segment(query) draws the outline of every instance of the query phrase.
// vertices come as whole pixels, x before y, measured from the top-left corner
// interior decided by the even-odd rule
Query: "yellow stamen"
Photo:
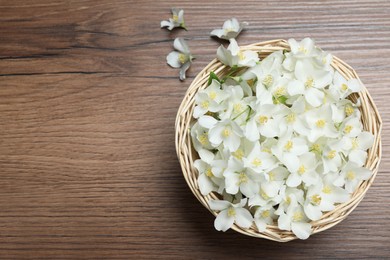
[[[261,215],[263,218],[266,218],[270,216],[270,214],[269,210],[264,210]]]
[[[229,137],[231,133],[229,129],[227,128],[226,128],[222,131],[222,135],[225,137]]]
[[[242,104],[238,103],[233,105],[233,110],[235,113],[239,113],[242,112],[243,108]]]
[[[244,60],[246,57],[244,53],[240,51],[238,54],[238,56],[240,60]]]
[[[304,85],[305,85],[306,88],[310,88],[314,86],[314,82],[315,83],[313,78],[312,77],[308,77]]]
[[[359,146],[359,144],[357,138],[353,138],[352,141],[352,147],[353,149],[357,149]]]
[[[205,145],[208,141],[208,134],[206,133],[204,133],[200,135],[199,138],[199,142],[203,145]]]
[[[333,159],[336,155],[336,151],[334,150],[332,150],[328,152],[327,157],[329,159]]]
[[[214,176],[212,172],[211,168],[208,168],[205,173],[207,177],[208,176],[210,178]]]
[[[286,119],[287,123],[291,123],[295,122],[296,118],[296,115],[293,113],[292,113],[288,115],[287,114]]]
[[[244,153],[241,149],[237,149],[236,151],[232,153],[233,156],[238,159],[241,160],[244,155]]]
[[[348,87],[345,83],[343,84],[342,84],[340,88],[341,88],[342,91],[346,91],[348,88]]]
[[[349,134],[353,128],[354,127],[350,125],[346,125],[344,129],[344,133],[347,134]]]
[[[182,64],[186,63],[188,59],[186,55],[181,53],[179,55],[179,60],[181,64]]]
[[[312,151],[320,153],[321,151],[321,146],[319,144],[315,143],[311,146],[311,149]]]
[[[229,217],[234,217],[236,214],[236,212],[234,208],[232,207],[229,208],[227,213]]]
[[[348,171],[346,175],[347,179],[350,181],[354,180],[356,176],[354,172],[352,171]]]
[[[209,96],[213,101],[215,99],[217,95],[215,91],[211,91],[209,94]]]
[[[327,185],[326,184],[323,188],[322,192],[326,194],[330,194],[332,191],[332,189]]]
[[[208,109],[209,107],[209,102],[208,101],[204,101],[199,105],[204,109]]]
[[[313,205],[317,205],[318,206],[321,202],[321,198],[318,194],[314,194],[316,195],[311,196],[311,202]]]
[[[306,171],[306,169],[304,165],[301,165],[298,170],[298,173],[301,175],[305,173]]]
[[[263,79],[262,83],[267,87],[270,87],[268,86],[272,85],[273,81],[273,79],[272,75],[269,74]]]
[[[264,115],[258,117],[258,122],[263,125],[264,124],[268,122],[268,117],[266,116],[262,116]]]
[[[246,183],[248,180],[248,178],[246,174],[245,173],[241,173],[239,174],[239,178],[238,185],[239,185],[243,183]]]
[[[301,52],[305,53],[306,55],[308,51],[305,47],[301,46],[300,46],[298,50]]]
[[[178,22],[178,16],[177,15],[173,15],[172,17],[173,21]]]
[[[349,116],[353,114],[354,112],[354,108],[350,105],[346,105],[345,108],[345,112],[347,116]]]
[[[261,151],[263,152],[270,153],[271,155],[272,152],[270,151],[272,150],[266,147],[264,147],[264,149],[263,147]]]
[[[255,158],[252,162],[253,165],[257,167],[261,166],[262,165],[262,161],[258,158]]]
[[[271,181],[275,181],[276,177],[274,172],[270,172],[268,173],[269,177],[270,182]]]
[[[298,211],[296,211],[293,216],[293,221],[298,222],[302,220],[303,220],[304,216],[303,216],[302,212]]]
[[[287,151],[291,151],[291,150],[293,147],[293,143],[290,139],[289,142],[288,140],[284,147],[285,150]]]
[[[267,200],[271,198],[263,191],[261,191],[260,195],[266,200]]]
[[[278,97],[282,96],[286,94],[286,88],[284,87],[279,87],[274,91],[274,95],[277,97]]]
[[[324,128],[326,123],[325,120],[321,119],[317,121],[315,122],[317,123],[315,123],[318,128]]]

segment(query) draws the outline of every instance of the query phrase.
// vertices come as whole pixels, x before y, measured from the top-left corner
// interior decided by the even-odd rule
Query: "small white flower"
[[[308,186],[315,184],[320,179],[316,171],[316,168],[318,164],[316,158],[315,153],[308,152],[303,154],[298,157],[298,161],[294,160],[287,161],[286,164],[287,167],[291,173],[288,177],[286,183],[290,187],[296,187],[303,182]]]
[[[286,213],[282,212],[279,217],[278,220],[278,227],[283,230],[285,230],[292,231],[298,238],[303,239],[307,239],[310,235],[312,233],[311,228],[311,224],[307,223],[308,219],[304,212],[302,206],[296,203],[291,203],[291,204],[288,208]]]
[[[172,18],[168,18],[170,19],[167,21],[161,21],[161,28],[166,27],[167,27],[168,30],[172,30],[173,28],[180,27],[185,29],[186,30],[187,30],[184,20],[184,10],[182,9],[172,8],[171,10],[172,14]]]
[[[225,91],[221,90],[221,87],[219,82],[213,79],[211,83],[206,89],[199,91],[195,97],[195,103],[196,105],[194,109],[194,118],[198,118],[203,115],[210,111],[214,113],[222,110],[223,106],[222,102],[227,98],[229,94]]]
[[[307,138],[310,142],[314,142],[322,136],[327,137],[334,138],[338,136],[338,133],[334,125],[332,118],[332,110],[329,105],[325,105],[318,108],[309,111],[305,113],[304,117],[308,131],[307,133]]]
[[[297,80],[291,81],[288,86],[288,92],[291,96],[303,94],[306,100],[311,106],[316,107],[320,106],[323,102],[324,97],[324,93],[322,90],[332,82],[332,74],[331,72],[318,69],[308,60],[297,60],[295,68],[295,76]]]
[[[335,72],[333,80],[333,84],[330,85],[329,90],[334,99],[343,99],[345,98],[352,93],[356,93],[362,90],[362,86],[358,79],[352,79],[346,80],[339,72]]]
[[[254,51],[241,51],[237,43],[234,39],[230,39],[230,44],[227,49],[222,45],[218,48],[217,53],[217,58],[224,64],[230,67],[252,67],[256,65],[256,64],[259,60],[258,53]]]
[[[347,143],[346,147],[350,147],[350,148],[348,156],[349,161],[356,163],[359,166],[363,166],[366,160],[367,156],[367,149],[371,148],[372,145],[374,141],[374,137],[371,133],[367,132],[361,132],[357,137],[349,138],[344,138]]]
[[[229,160],[228,166],[224,173],[225,180],[226,192],[233,195],[237,194],[240,191],[244,195],[249,198],[254,196],[258,189],[258,185],[256,179],[256,174],[250,171],[246,168],[240,163],[235,160]]]
[[[193,144],[196,151],[198,151],[204,148],[207,149],[213,149],[213,147],[209,141],[208,138],[208,129],[203,127],[198,123],[200,122],[197,122],[192,126],[191,131],[191,135]]]
[[[260,143],[256,142],[253,148],[253,149],[246,158],[243,158],[244,166],[252,170],[257,173],[264,173],[269,171],[276,167],[277,165],[275,158],[270,154],[261,150]]]
[[[223,200],[209,200],[209,205],[211,209],[216,211],[220,211],[215,220],[214,225],[216,230],[221,231],[227,231],[232,226],[234,222],[239,226],[243,228],[249,228],[253,222],[253,218],[251,214],[245,207],[247,199],[242,199],[239,203],[233,204],[227,201]]]
[[[276,218],[275,213],[274,215],[275,210],[272,204],[267,204],[267,205],[260,207],[257,208],[254,215],[254,221],[256,225],[256,226],[260,232],[264,232],[266,230],[266,226],[269,225],[273,224],[274,218]]]
[[[300,162],[299,161],[298,155],[299,156],[309,151],[308,150],[307,142],[304,138],[300,137],[294,137],[294,136],[290,134],[286,134],[285,136],[279,138],[279,139],[276,145],[271,148],[272,152],[283,164],[287,165],[296,163]]]
[[[223,176],[222,174],[227,165],[226,166],[226,161],[222,160],[215,160],[214,154],[207,150],[203,149],[198,151],[199,155],[200,155],[201,159],[196,160],[194,163],[195,168],[198,170],[199,174],[198,179],[199,189],[203,195],[208,195],[212,191],[217,191],[222,185],[224,188],[223,184]]]
[[[345,185],[345,189],[349,192],[351,193],[355,190],[362,180],[366,180],[370,178],[372,174],[372,172],[368,169],[360,166],[353,162],[349,161],[344,167],[341,171],[340,174],[339,178],[333,183],[338,186],[342,186]]]
[[[235,18],[231,18],[233,19],[226,20],[223,25],[223,29],[214,29],[211,33],[212,36],[215,36],[221,39],[229,40],[237,37],[244,28],[244,27],[248,25],[248,23],[244,22],[239,23],[237,19]]]
[[[240,139],[243,135],[242,130],[235,122],[229,119],[225,119],[227,120],[220,121],[210,128],[209,133],[209,139],[211,143],[214,147],[218,147],[221,143],[226,147],[232,152],[236,151],[240,145]]]
[[[185,72],[186,74],[186,72],[190,66],[194,58],[191,54],[189,48],[187,44],[183,38],[176,38],[174,41],[174,47],[176,50],[168,54],[167,58],[167,62],[171,67],[176,68],[180,68],[180,74],[179,72],[180,80],[184,80],[186,77]]]

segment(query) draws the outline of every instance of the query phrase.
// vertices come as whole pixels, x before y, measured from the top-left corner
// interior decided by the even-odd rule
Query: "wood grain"
[[[390,109],[387,102],[390,97],[390,2],[385,0],[317,1],[153,1],[149,0],[137,1],[43,1],[1,0],[0,5],[0,201],[0,259],[30,258],[49,259],[59,258],[216,259],[224,258],[361,259],[390,258],[390,160],[387,155],[390,150]],[[251,23],[238,39],[241,45],[270,39],[313,36],[321,47],[340,57],[354,67],[374,98],[383,118],[383,158],[380,171],[373,185],[362,202],[348,218],[336,227],[312,237],[308,240],[281,244],[243,236],[232,231],[221,233],[214,230],[212,216],[194,198],[183,179],[174,149],[174,123],[177,109],[192,78],[213,58],[220,42],[208,38],[209,32],[233,16]],[[178,81],[178,71],[167,67],[165,58],[172,48],[172,40],[178,36],[185,37],[197,59],[189,71],[189,79],[183,82]],[[183,7],[189,31],[177,30],[170,32],[159,28],[160,20],[168,18],[172,6]]]

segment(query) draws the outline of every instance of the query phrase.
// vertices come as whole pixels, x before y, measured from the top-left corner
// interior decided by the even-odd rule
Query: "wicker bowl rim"
[[[217,213],[209,208],[208,199],[218,199],[218,197],[214,192],[204,197],[200,192],[197,182],[198,173],[193,164],[198,157],[197,153],[193,148],[190,133],[191,124],[194,120],[192,116],[194,107],[195,96],[198,90],[206,88],[210,72],[212,71],[219,76],[224,76],[229,69],[215,58],[195,77],[187,91],[183,100],[178,110],[175,125],[175,143],[177,155],[179,160],[184,177],[189,187],[197,199],[215,216]],[[366,88],[364,86],[361,92],[350,95],[349,98],[355,102],[359,97],[361,102],[361,119],[365,130],[371,132],[374,136],[374,141],[373,146],[369,149],[367,160],[365,166],[373,172],[371,178],[361,183],[353,194],[348,202],[338,204],[334,210],[325,213],[319,220],[311,222],[312,226],[312,234],[316,234],[332,227],[344,220],[357,206],[363,198],[374,180],[377,173],[382,154],[381,143],[381,135],[382,121],[375,104]],[[266,232],[259,232],[254,225],[246,229],[233,224],[232,229],[238,232],[249,236],[267,239],[280,242],[285,242],[293,240],[298,238],[290,231],[280,230],[277,225],[267,225]],[[286,40],[279,39],[262,42],[240,47],[241,50],[250,50],[258,52],[261,59],[276,51],[283,50],[290,51],[290,46]],[[353,68],[338,58],[333,55],[332,67],[347,79],[354,78],[360,80]]]

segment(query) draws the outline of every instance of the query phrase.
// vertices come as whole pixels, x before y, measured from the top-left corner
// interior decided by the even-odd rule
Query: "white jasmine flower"
[[[198,123],[200,122],[197,122],[192,126],[191,131],[192,142],[196,151],[198,151],[204,148],[207,149],[213,149],[213,147],[209,141],[208,136],[208,129],[203,127]]]
[[[296,187],[303,182],[308,186],[315,184],[320,179],[316,171],[316,168],[318,164],[316,158],[315,153],[308,152],[303,154],[298,157],[298,161],[289,161],[285,163],[287,167],[291,173],[288,177],[286,183],[290,187]]]
[[[326,174],[332,172],[336,172],[342,164],[343,163],[342,158],[342,153],[344,149],[349,149],[348,142],[347,143],[345,139],[330,139],[332,140],[327,140],[327,143],[323,146],[322,155],[323,169],[323,173]]]
[[[371,148],[372,145],[374,141],[374,137],[371,133],[367,132],[362,132],[356,137],[351,138],[347,138],[343,139],[347,142],[346,148],[350,147],[350,148],[348,156],[349,161],[355,163],[359,166],[363,166],[366,160],[367,156],[367,149]]]
[[[302,206],[296,203],[291,203],[291,204],[288,208],[286,213],[281,213],[278,219],[278,226],[280,229],[285,230],[292,231],[298,238],[303,239],[307,239],[310,235],[312,231],[311,230],[311,226],[308,222],[308,219],[304,212]]]
[[[209,139],[211,143],[214,147],[218,147],[221,143],[226,147],[232,152],[236,151],[240,145],[240,139],[243,135],[242,129],[233,121],[229,119],[227,119],[217,123],[209,129]]]
[[[351,193],[355,190],[362,180],[366,180],[370,178],[372,174],[372,172],[368,169],[360,166],[353,162],[349,161],[344,167],[341,171],[340,174],[339,178],[335,180],[334,184],[338,186],[342,186],[345,185],[345,189],[349,192]]]
[[[228,164],[228,168],[225,170],[224,174],[225,180],[226,192],[233,195],[238,193],[240,191],[244,195],[249,198],[254,196],[258,189],[258,185],[256,179],[256,175],[252,172],[246,169],[243,165],[239,163],[235,160],[230,160]]]
[[[295,205],[299,203],[301,205],[303,205],[304,201],[304,195],[303,190],[296,188],[286,187],[288,186],[283,185],[280,190],[280,194],[281,200],[278,208],[275,212],[275,214],[280,215],[283,213],[286,213],[288,209],[291,205]]]
[[[230,44],[227,49],[222,45],[218,48],[217,53],[217,58],[224,64],[230,67],[251,67],[255,66],[259,59],[257,52],[248,50],[246,51],[241,51],[237,43],[234,39],[230,39]]]
[[[324,97],[324,93],[322,90],[332,82],[332,72],[322,70],[315,68],[313,64],[308,60],[297,60],[295,68],[295,76],[297,80],[291,81],[288,86],[288,93],[292,96],[302,94],[306,100],[311,106],[316,107],[320,106],[323,102]]]
[[[253,222],[253,218],[251,214],[245,207],[247,199],[242,199],[239,203],[233,204],[227,201],[221,200],[209,200],[209,205],[211,209],[216,211],[220,211],[215,220],[214,225],[217,231],[224,231],[228,230],[232,226],[234,222],[239,226],[243,228],[249,228]]]
[[[315,47],[315,42],[310,38],[305,38],[300,42],[299,43],[294,39],[289,39],[288,42],[290,46],[291,50],[291,52],[296,58],[311,57],[312,57],[318,54],[318,52],[316,48]]]
[[[263,173],[267,172],[271,170],[277,166],[275,158],[270,154],[266,152],[261,151],[261,148],[259,142],[256,142],[253,148],[253,149],[246,158],[243,158],[244,166],[252,170],[257,173]]]
[[[183,38],[176,38],[174,41],[174,47],[176,50],[168,54],[167,58],[167,62],[171,67],[176,68],[180,68],[180,70],[179,77],[180,75],[180,80],[184,80],[186,78],[185,74],[189,67],[190,67],[191,63],[194,58],[191,54],[189,48],[187,44]]]
[[[336,99],[341,99],[345,98],[352,93],[356,93],[362,90],[362,86],[358,79],[352,79],[346,80],[339,72],[335,72],[333,80],[333,84],[330,85],[329,90],[332,96]]]
[[[349,117],[343,122],[340,128],[340,131],[342,136],[351,137],[355,137],[361,133],[363,129],[363,126],[359,118],[355,117]]]
[[[338,136],[338,133],[334,125],[332,118],[332,110],[329,105],[325,105],[318,108],[310,110],[311,111],[306,112],[304,116],[306,124],[308,130],[307,137],[310,142],[315,142],[318,138],[322,136],[327,137],[334,138]]]
[[[248,25],[248,23],[244,22],[239,23],[237,19],[235,18],[231,18],[233,19],[226,20],[223,25],[222,29],[214,29],[211,33],[212,36],[215,36],[222,39],[229,40],[237,37],[244,28],[244,27]]]
[[[194,163],[195,168],[197,169],[199,173],[198,180],[199,188],[202,194],[205,195],[209,194],[212,191],[216,191],[222,186],[223,186],[222,182],[224,182],[223,177],[223,172],[227,165],[224,160],[214,160],[215,157],[213,153],[207,150],[203,149],[198,151],[199,155],[200,155],[201,159],[196,160]]]
[[[257,208],[254,215],[254,221],[256,225],[256,226],[260,232],[264,232],[266,230],[266,226],[269,225],[273,224],[273,222],[276,217],[274,213],[275,209],[274,209],[272,204],[267,204],[267,205],[260,207]]]
[[[306,198],[304,206],[304,211],[308,218],[314,221],[319,220],[322,216],[323,212],[329,211],[335,208],[334,204],[346,202],[350,197],[346,190],[336,186],[332,184],[332,183],[338,175],[330,174],[324,177],[324,182],[319,182],[315,185],[310,186],[306,194]]]
[[[256,109],[254,116],[249,120],[245,128],[245,134],[248,139],[252,141],[258,140],[260,137],[260,135],[267,137],[275,137],[279,135],[279,124],[283,117],[279,114],[280,110],[280,107],[272,104],[267,104],[265,105],[259,105]]]
[[[206,89],[199,91],[195,97],[195,103],[196,105],[194,109],[194,118],[198,118],[203,115],[210,111],[214,113],[219,111],[223,109],[223,105],[222,102],[227,98],[229,94],[225,91],[221,90],[221,87],[219,82],[213,79],[211,83]]]
[[[168,30],[172,30],[173,28],[180,27],[185,29],[186,30],[187,30],[184,20],[184,10],[182,9],[172,8],[171,10],[172,14],[172,18],[168,18],[170,19],[167,21],[161,21],[161,28],[166,27],[167,27]]]
[[[283,164],[288,165],[292,168],[300,168],[292,165],[298,165],[299,160],[298,156],[302,155],[308,151],[307,143],[305,139],[301,137],[295,137],[291,135],[286,135],[280,138],[275,146],[272,147],[272,152]]]
[[[283,121],[279,122],[279,126],[281,134],[287,134],[293,132],[293,131],[302,135],[306,135],[307,133],[307,129],[305,126],[304,113],[306,108],[305,104],[306,104],[304,97],[300,97],[292,103],[291,107],[287,107],[286,105],[281,113],[284,117]]]

